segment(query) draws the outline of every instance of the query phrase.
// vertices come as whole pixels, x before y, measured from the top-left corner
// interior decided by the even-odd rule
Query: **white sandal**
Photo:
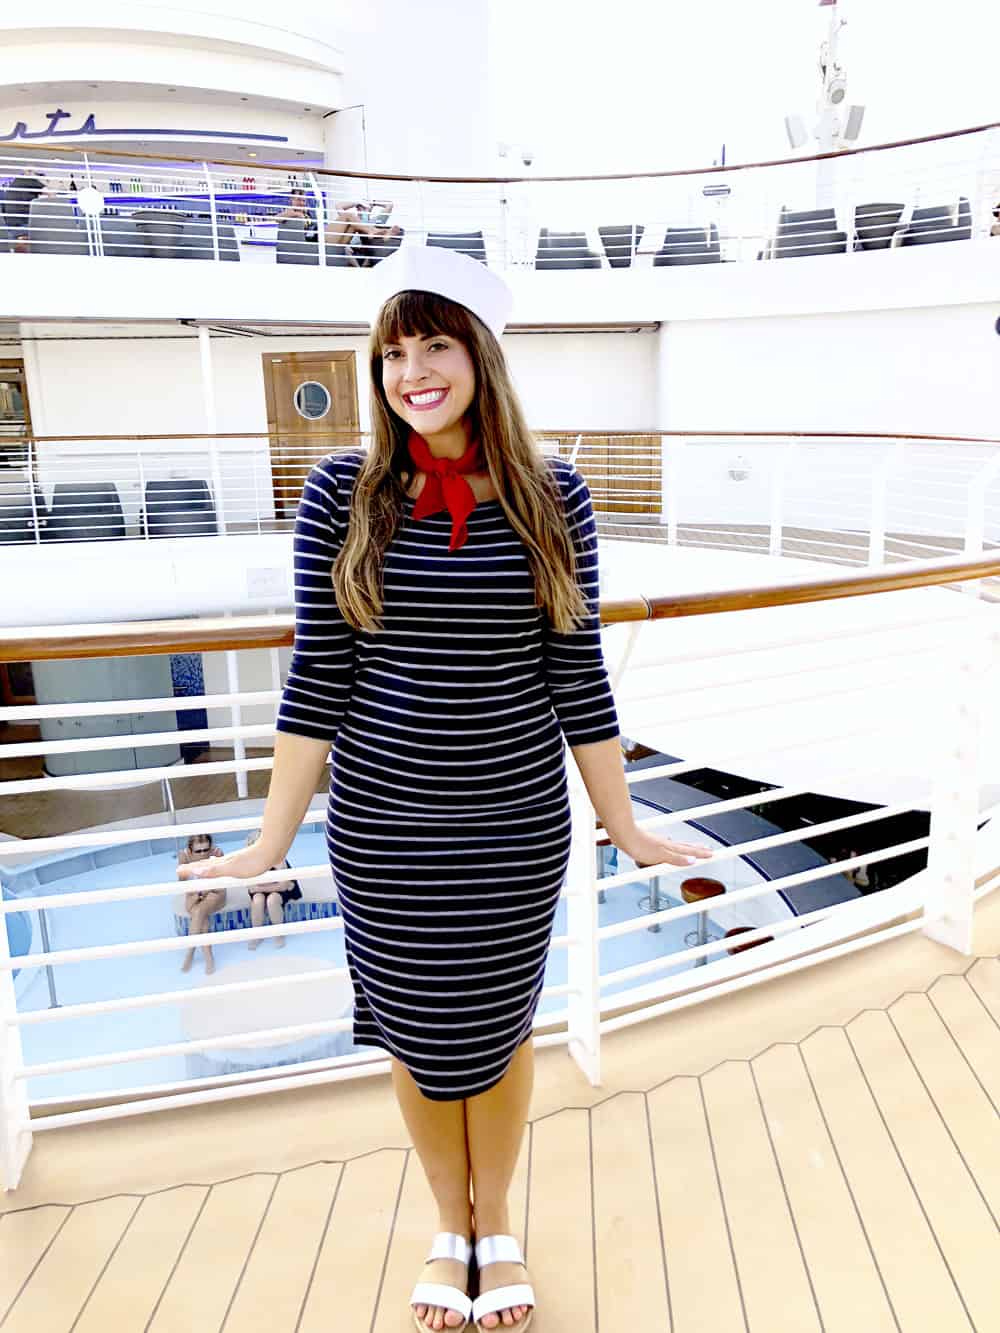
[[[498,1329],[512,1326],[518,1333],[525,1333],[532,1320],[535,1303],[535,1296],[531,1285],[525,1282],[497,1288],[477,1297],[472,1306],[472,1317],[479,1333],[495,1333],[494,1330],[483,1329],[481,1321],[486,1314],[495,1313],[518,1306],[530,1307],[526,1315],[511,1326],[497,1325]],[[519,1243],[514,1237],[506,1235],[494,1235],[479,1240],[476,1245],[477,1264],[480,1270],[493,1263],[504,1262],[524,1265],[524,1259]]]
[[[462,1325],[447,1329],[447,1333],[461,1333],[467,1328],[472,1309],[472,1302],[468,1295],[457,1287],[433,1282],[418,1282],[414,1288],[410,1302],[415,1328],[422,1333],[428,1333],[428,1326],[416,1313],[414,1306],[438,1307],[459,1313],[464,1321]],[[452,1233],[439,1233],[434,1237],[426,1263],[444,1259],[454,1260],[469,1266],[472,1249],[471,1244],[465,1237]]]

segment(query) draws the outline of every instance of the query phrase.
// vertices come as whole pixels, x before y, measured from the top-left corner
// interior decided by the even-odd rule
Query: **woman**
[[[247,888],[251,906],[251,925],[255,927],[264,926],[265,914],[272,925],[282,924],[284,920],[284,909],[287,902],[301,899],[301,890],[297,882],[293,880],[286,882],[276,882],[256,884]],[[251,833],[247,839],[247,846],[252,847],[258,840],[258,833]],[[274,939],[277,948],[285,947],[286,939],[277,935]],[[257,949],[260,939],[248,941],[248,949],[252,951]],[[289,867],[285,860],[274,865],[270,869],[281,869]]]
[[[562,736],[569,742],[595,807],[613,841],[638,862],[686,864],[710,850],[666,841],[636,827],[624,777],[616,717],[599,644],[596,535],[587,487],[570,465],[545,462],[529,434],[498,342],[510,305],[509,291],[485,266],[453,251],[402,249],[380,269],[388,295],[374,323],[371,344],[371,452],[327,457],[304,487],[296,534],[296,648],[279,714],[273,776],[259,844],[197,873],[262,874],[289,847],[334,742],[327,837],[355,991],[355,1041],[390,1051],[395,1093],[438,1206],[440,1230],[411,1299],[417,1329],[463,1329],[471,1314],[479,1329],[528,1328],[534,1303],[517,1241],[510,1234],[507,1194],[519,1152],[532,1089],[532,1025],[571,837]],[[469,1302],[467,1269],[472,1235],[477,1241],[479,1297]]]
[[[389,223],[393,204],[389,202],[370,206],[362,202],[345,203],[338,207],[335,220],[329,221],[324,232],[328,259],[357,267],[372,267],[398,247],[402,237],[402,229]]]
[[[222,889],[188,892],[185,896],[185,908],[189,915],[189,936],[208,933],[211,916],[224,908],[226,901],[226,891]],[[223,851],[215,844],[211,834],[193,834],[188,838],[186,846],[178,855],[178,867],[191,866],[211,858],[223,858]],[[211,946],[205,945],[203,949],[206,975],[210,975],[216,970]],[[191,948],[185,954],[181,970],[185,972],[189,971],[194,961],[195,949]],[[181,879],[188,877],[179,871]]]

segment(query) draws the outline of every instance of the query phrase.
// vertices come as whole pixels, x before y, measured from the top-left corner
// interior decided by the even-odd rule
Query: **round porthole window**
[[[296,389],[293,396],[293,404],[296,411],[300,416],[308,420],[320,420],[328,414],[332,405],[331,395],[325,386],[315,381],[307,381],[300,384]]]

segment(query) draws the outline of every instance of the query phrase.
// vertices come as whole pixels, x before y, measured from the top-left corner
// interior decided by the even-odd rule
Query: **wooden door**
[[[24,437],[32,433],[32,428],[23,361],[19,359],[0,359],[0,466],[25,467],[25,452]]]
[[[268,416],[272,478],[276,516],[281,519],[294,516],[306,477],[314,464],[333,449],[360,445],[354,351],[266,353],[262,358]]]

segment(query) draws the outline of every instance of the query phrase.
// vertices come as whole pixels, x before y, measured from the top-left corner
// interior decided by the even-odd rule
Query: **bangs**
[[[444,334],[458,338],[467,343],[471,340],[473,316],[461,305],[437,294],[416,290],[408,290],[395,294],[381,308],[372,332],[375,345],[379,350],[390,344],[399,343],[403,337],[426,337],[435,334]]]

